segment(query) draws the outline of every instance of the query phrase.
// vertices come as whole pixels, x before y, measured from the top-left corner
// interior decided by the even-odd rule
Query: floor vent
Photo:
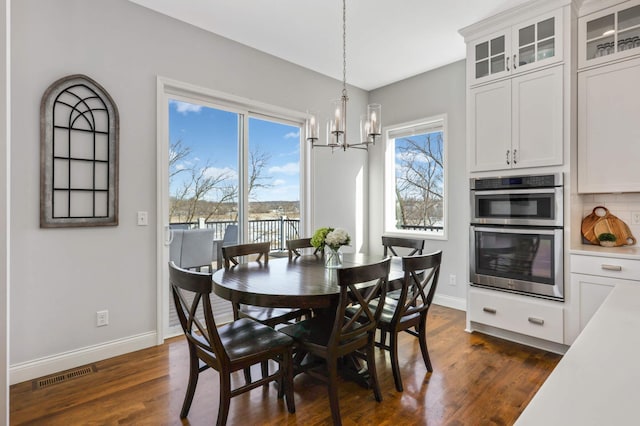
[[[80,367],[60,373],[36,379],[32,383],[32,389],[35,390],[42,389],[50,386],[68,381],[76,378],[85,376],[93,373],[97,371],[96,365],[92,364],[91,365]]]

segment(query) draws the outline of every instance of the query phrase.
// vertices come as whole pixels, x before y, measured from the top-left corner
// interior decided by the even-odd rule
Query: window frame
[[[447,114],[436,115],[385,127],[384,134],[383,179],[383,235],[388,236],[410,237],[437,240],[448,240],[448,234],[448,127]],[[395,224],[396,219],[395,208],[396,204],[395,187],[396,180],[395,171],[395,137],[390,136],[394,133],[405,132],[409,134],[417,130],[421,133],[423,128],[438,127],[442,129],[443,181],[443,203],[442,208],[443,228],[442,233],[437,234],[427,231],[396,229]]]

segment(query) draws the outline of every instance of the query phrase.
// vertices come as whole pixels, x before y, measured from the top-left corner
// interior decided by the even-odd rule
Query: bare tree
[[[443,174],[442,132],[427,133],[426,138],[409,138],[405,139],[406,144],[401,145],[398,149],[400,161],[400,173],[396,180],[396,187],[399,215],[405,225],[424,226],[432,226],[442,220]]]
[[[261,147],[258,144],[250,153],[250,157],[248,191],[249,199],[255,199],[255,189],[268,188],[273,185],[264,182],[271,179],[270,176],[264,176],[263,173],[268,165],[271,158],[271,154],[267,152],[262,151]]]
[[[181,139],[171,144],[169,156],[169,174],[170,188],[173,181],[179,173],[189,173],[190,175],[177,189],[170,202],[170,218],[176,218],[182,222],[191,222],[197,217],[209,218],[217,213],[223,203],[231,201],[234,197],[234,189],[225,184],[230,175],[223,172],[212,176],[209,162],[203,167],[197,167],[196,162],[189,161],[192,151],[191,147],[184,145]],[[218,197],[212,197],[212,192],[218,192]],[[215,198],[214,202],[207,201]]]
[[[236,187],[223,184],[230,178],[228,173],[219,173],[211,176],[209,164],[199,169],[195,168],[190,169],[191,175],[190,180],[185,181],[180,192],[182,204],[181,210],[185,215],[185,222],[192,222],[199,217],[204,217],[207,219],[216,214],[220,205],[234,199],[236,194]],[[215,202],[203,203],[208,199],[215,199]],[[212,194],[217,192],[218,197],[212,197]]]
[[[188,161],[191,154],[191,148],[183,144],[181,139],[171,145],[169,160],[169,175],[170,183],[180,173],[186,173],[190,174],[176,190],[171,199],[170,206],[170,218],[183,222],[192,222],[198,218],[203,218],[207,220],[217,215],[226,213],[228,204],[237,202],[239,193],[237,183],[229,183],[230,173],[224,172],[212,173],[209,160],[203,168]],[[269,177],[264,175],[266,169],[271,158],[270,154],[261,150],[259,146],[250,152],[249,179],[248,185],[249,197],[254,198],[255,190],[261,188],[267,188],[271,186],[267,181]]]
[[[181,162],[186,159],[191,155],[191,147],[183,145],[182,139],[180,139],[170,145],[169,156],[169,180],[171,181],[172,178],[178,174],[187,170],[181,166]]]

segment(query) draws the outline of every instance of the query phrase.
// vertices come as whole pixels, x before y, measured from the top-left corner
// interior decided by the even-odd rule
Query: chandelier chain
[[[345,98],[347,96],[346,81],[346,0],[343,0],[343,87],[342,94]]]

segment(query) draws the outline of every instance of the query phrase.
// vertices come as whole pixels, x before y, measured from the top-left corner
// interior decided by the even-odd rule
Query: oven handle
[[[471,189],[472,193],[475,192],[476,196],[481,195],[508,195],[531,194],[553,194],[558,191],[562,191],[562,187],[551,187],[547,188],[540,188],[530,189],[526,188],[520,189],[496,190],[475,190]]]
[[[539,227],[525,228],[516,226],[502,227],[478,226],[471,225],[472,232],[492,232],[501,233],[524,234],[553,235],[555,235],[559,232],[562,233],[562,228],[552,229],[540,229]]]

